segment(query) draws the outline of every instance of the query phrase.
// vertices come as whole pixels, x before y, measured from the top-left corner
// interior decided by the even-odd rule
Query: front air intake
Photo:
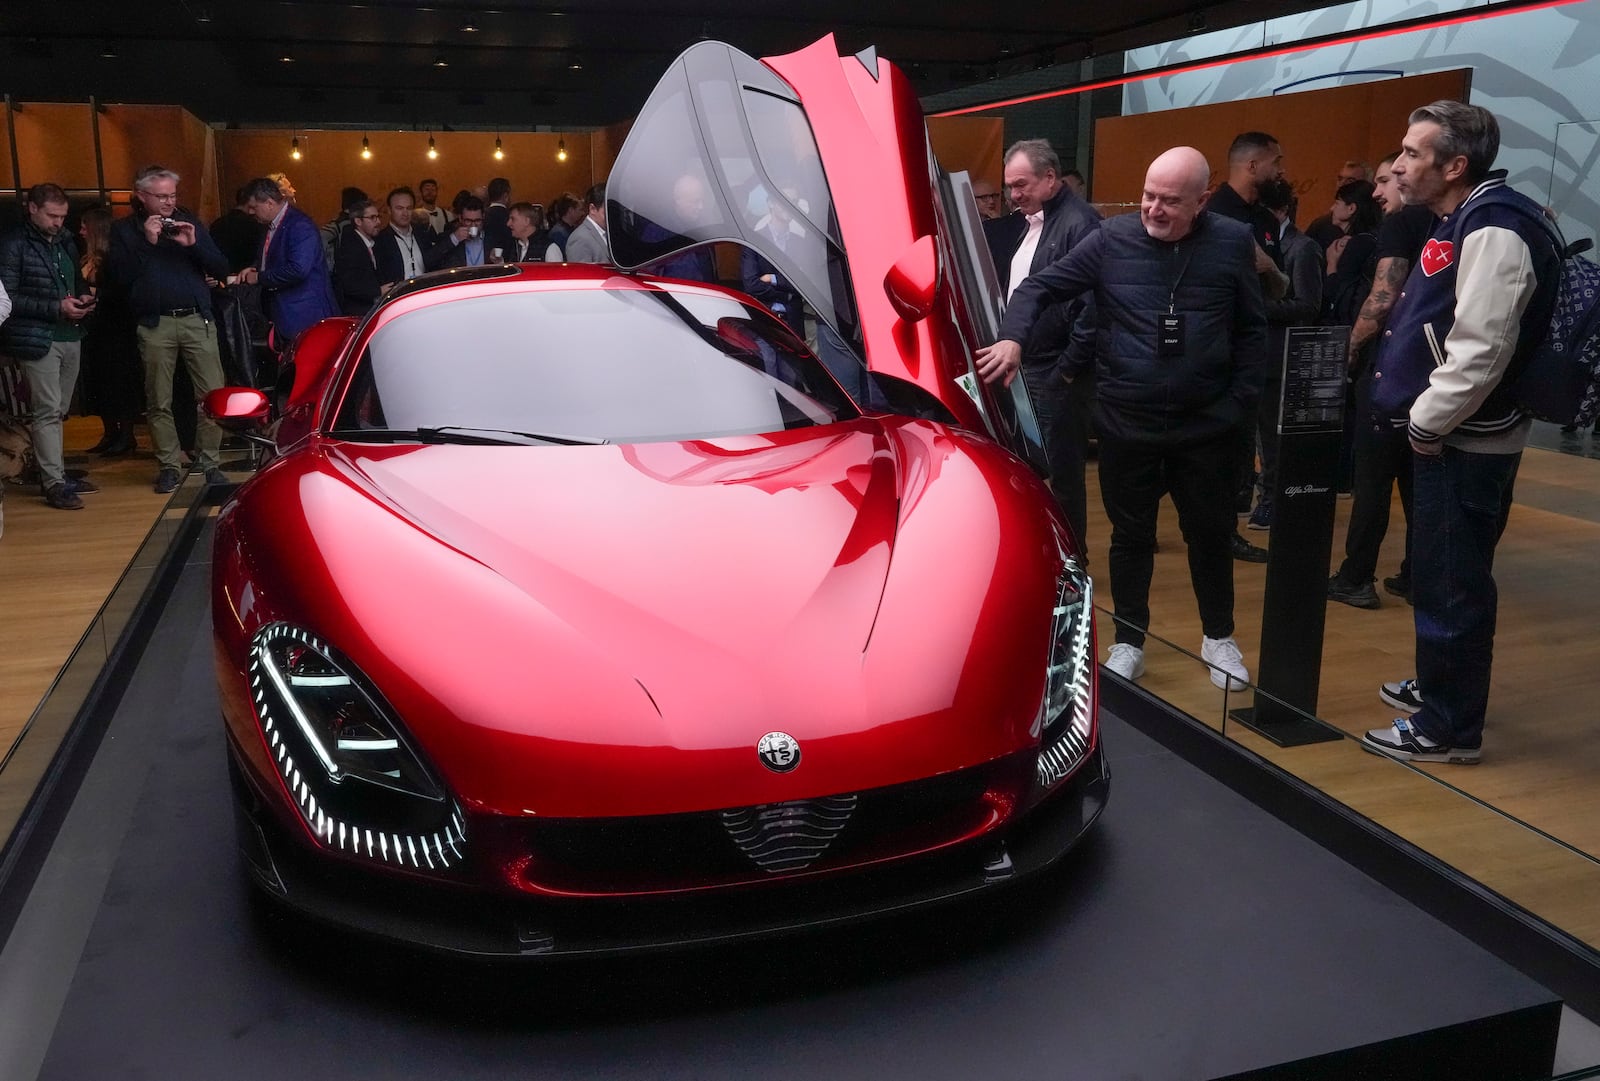
[[[739,850],[757,866],[771,874],[804,869],[821,857],[850,821],[858,802],[858,795],[851,794],[808,800],[796,800],[720,812],[724,828]]]

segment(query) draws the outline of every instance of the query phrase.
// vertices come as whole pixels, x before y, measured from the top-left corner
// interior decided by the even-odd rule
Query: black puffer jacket
[[[1043,305],[1092,291],[1095,300],[1096,420],[1102,434],[1127,440],[1184,443],[1204,441],[1233,429],[1252,413],[1262,387],[1267,339],[1262,290],[1254,265],[1254,242],[1247,226],[1203,211],[1190,234],[1176,243],[1151,239],[1137,213],[1112,218],[1065,257],[1033,274],[1012,294],[999,337],[1022,343]],[[1170,308],[1185,316],[1183,356],[1157,355],[1159,320]]]
[[[12,315],[0,328],[0,353],[22,360],[33,360],[44,356],[51,347],[54,328],[61,321],[60,300],[67,295],[80,295],[84,291],[75,268],[71,278],[63,282],[56,261],[58,245],[64,247],[73,267],[78,265],[76,246],[69,234],[61,233],[52,241],[26,220],[0,236],[0,279],[12,300]]]

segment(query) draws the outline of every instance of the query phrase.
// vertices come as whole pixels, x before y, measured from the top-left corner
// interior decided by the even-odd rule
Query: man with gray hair
[[[179,174],[158,164],[141,168],[134,181],[133,213],[113,224],[108,269],[109,287],[121,291],[136,322],[136,335],[144,368],[147,417],[159,468],[153,487],[157,493],[169,493],[177,487],[182,473],[179,439],[172,412],[173,383],[178,361],[185,363],[198,400],[222,384],[223,378],[208,279],[225,280],[229,270],[227,259],[192,213],[177,204]],[[221,432],[214,422],[201,417],[196,432],[196,459],[210,484],[227,483],[219,467]]]
[[[1407,205],[1424,205],[1440,217],[1389,315],[1374,367],[1373,408],[1406,430],[1413,453],[1413,511],[1411,535],[1411,598],[1414,606],[1416,678],[1382,685],[1378,696],[1405,715],[1362,737],[1366,749],[1401,760],[1471,764],[1479,760],[1488,699],[1497,607],[1493,555],[1509,514],[1514,481],[1532,420],[1518,408],[1513,386],[1549,330],[1558,290],[1561,257],[1538,204],[1505,186],[1505,172],[1491,170],[1499,148],[1499,123],[1486,109],[1453,101],[1439,101],[1414,111],[1391,173]]]
[[[1170,492],[1188,550],[1190,575],[1203,626],[1202,657],[1216,686],[1241,688],[1249,677],[1233,633],[1232,499],[1235,432],[1254,409],[1261,390],[1267,338],[1261,283],[1254,269],[1255,244],[1248,226],[1205,211],[1209,166],[1198,149],[1177,146],[1156,157],[1145,177],[1140,214],[1112,217],[1061,259],[1029,276],[1010,297],[997,343],[977,352],[978,371],[983,378],[1010,380],[1021,365],[1031,329],[1048,304],[1092,293],[1097,386],[1094,413],[1099,439],[1099,475],[1103,501],[1111,524],[1110,581],[1117,626],[1106,668],[1134,680],[1143,672],[1159,503]]]
[[[1086,544],[1087,502],[1084,476],[1088,437],[1087,404],[1091,391],[1089,373],[1089,347],[1086,338],[1073,347],[1073,330],[1085,306],[1080,300],[1049,307],[1029,332],[1023,355],[1022,373],[1044,444],[1052,492],[1080,544]],[[1002,294],[1009,300],[1027,277],[1058,260],[1100,227],[1100,215],[1062,183],[1060,159],[1048,140],[1032,139],[1017,141],[1006,151],[1003,175],[1015,212],[984,224],[984,231],[1000,279]]]

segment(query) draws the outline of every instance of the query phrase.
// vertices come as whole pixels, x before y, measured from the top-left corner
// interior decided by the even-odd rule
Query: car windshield
[[[349,438],[520,444],[636,443],[770,432],[830,423],[859,414],[825,369],[783,325],[759,308],[708,291],[587,287],[562,290],[543,289],[444,301],[395,317],[373,334],[354,373],[332,432]]]

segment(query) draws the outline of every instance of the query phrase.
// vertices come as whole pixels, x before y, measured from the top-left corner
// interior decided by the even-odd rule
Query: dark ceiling
[[[0,91],[21,100],[179,103],[209,123],[589,129],[634,115],[670,59],[702,37],[727,41],[757,56],[794,51],[832,30],[845,53],[871,46],[906,69],[924,95],[1095,55],[1320,6],[1323,0],[1227,0],[1201,8],[1182,0],[1132,0],[1014,5],[982,0],[959,4],[888,0],[593,0],[412,3],[408,0],[83,0],[72,2],[11,1],[0,6]]]

